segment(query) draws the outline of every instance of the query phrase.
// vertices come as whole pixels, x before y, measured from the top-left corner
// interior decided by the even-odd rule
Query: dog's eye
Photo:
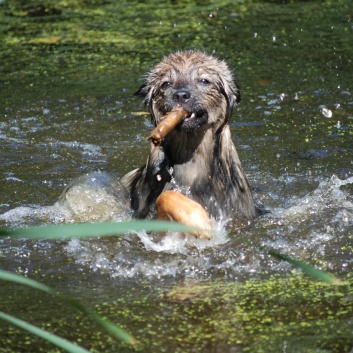
[[[169,87],[172,85],[172,82],[168,81],[166,81],[162,83],[161,88],[164,89],[165,89]]]
[[[211,83],[208,79],[204,78],[200,78],[202,79],[199,79],[199,83],[203,84],[204,85],[209,85]]]

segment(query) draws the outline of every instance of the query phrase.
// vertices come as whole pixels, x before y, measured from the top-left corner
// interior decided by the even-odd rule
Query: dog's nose
[[[185,103],[190,99],[191,95],[189,91],[185,89],[178,89],[173,95],[173,100],[178,103]]]

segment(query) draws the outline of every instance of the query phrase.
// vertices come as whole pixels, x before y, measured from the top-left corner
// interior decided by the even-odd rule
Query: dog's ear
[[[233,93],[234,105],[239,104],[241,100],[240,88],[239,87],[235,82],[234,84],[235,88],[233,89]]]
[[[143,84],[134,94],[134,96],[141,97],[139,98],[143,98],[145,99],[147,95],[148,92],[147,83]]]
[[[227,100],[228,111],[229,109],[230,113],[235,105],[236,106],[240,102],[241,98],[240,91],[239,87],[234,83],[236,82],[222,82],[222,83],[219,88]]]
[[[141,86],[138,91],[136,91],[134,95],[143,99],[144,103],[149,106],[150,106],[152,101],[152,97],[153,91],[151,85],[147,82]]]

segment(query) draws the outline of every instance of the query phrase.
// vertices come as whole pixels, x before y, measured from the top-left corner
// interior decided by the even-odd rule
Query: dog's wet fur
[[[153,123],[157,125],[166,113],[178,105],[191,114],[165,137],[159,146],[152,145],[145,165],[125,175],[121,180],[130,195],[131,207],[136,218],[144,218],[153,212],[156,199],[164,191],[169,189],[186,190],[189,197],[198,202],[215,218],[230,219],[235,222],[253,218],[257,212],[253,202],[252,193],[247,179],[243,172],[239,158],[232,139],[228,123],[233,109],[240,101],[240,92],[226,63],[203,52],[190,51],[174,53],[164,58],[148,75],[145,83],[136,94],[143,98],[149,109]]]

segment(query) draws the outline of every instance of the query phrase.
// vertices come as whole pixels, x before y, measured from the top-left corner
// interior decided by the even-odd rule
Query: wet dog
[[[130,172],[122,178],[121,182],[129,193],[131,206],[136,218],[145,218],[153,211],[157,198],[164,192],[171,189],[181,193],[200,204],[207,210],[208,214],[216,218],[230,219],[234,222],[251,219],[255,216],[256,212],[249,183],[244,173],[232,139],[228,123],[233,109],[240,101],[240,92],[238,86],[234,83],[232,74],[225,62],[202,52],[190,51],[173,53],[162,60],[149,74],[144,85],[138,90],[137,95],[143,98],[149,109],[153,123],[157,125],[165,115],[176,106],[181,107],[190,114],[165,137],[159,146],[152,145],[145,165]]]

